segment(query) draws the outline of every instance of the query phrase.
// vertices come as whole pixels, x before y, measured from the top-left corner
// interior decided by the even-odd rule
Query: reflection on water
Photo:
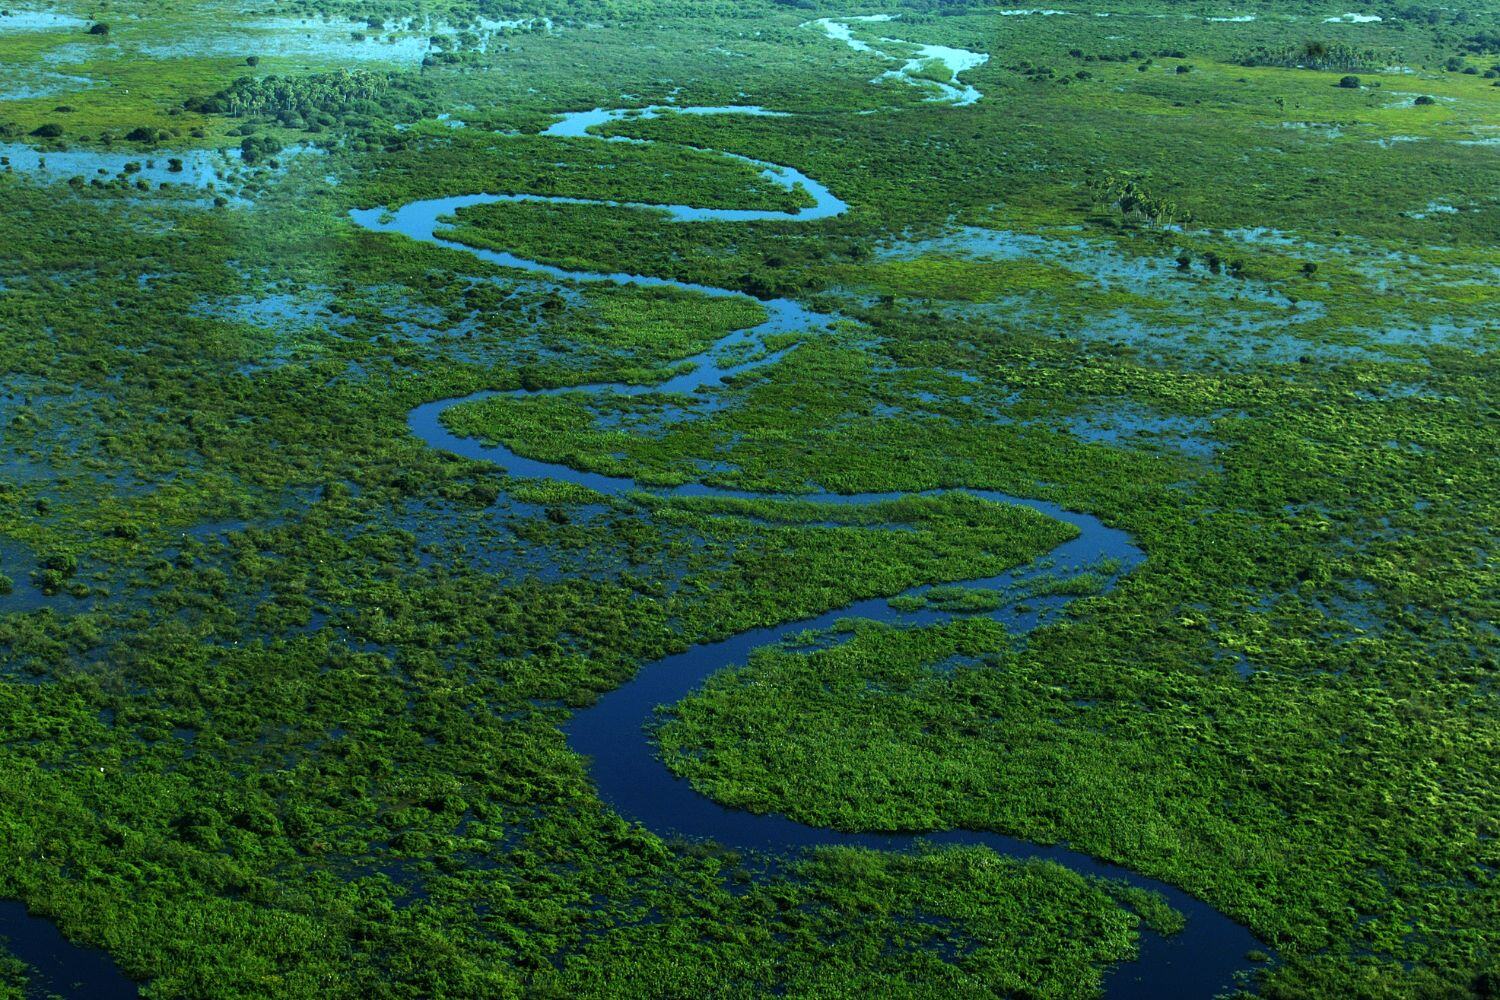
[[[281,169],[281,161],[301,156],[321,154],[321,150],[309,145],[289,145],[268,161],[252,165],[245,164],[239,148],[141,152],[130,150],[65,149],[43,150],[21,143],[0,143],[0,171],[29,174],[46,181],[119,181],[131,184],[143,182],[152,187],[166,185],[228,195],[249,179],[251,174],[261,174]],[[246,203],[244,198],[231,198],[233,202]]]

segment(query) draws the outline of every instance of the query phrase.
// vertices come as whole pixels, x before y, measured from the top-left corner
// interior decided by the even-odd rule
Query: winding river
[[[589,758],[601,798],[620,814],[660,834],[707,838],[737,849],[781,853],[834,844],[897,852],[919,845],[982,845],[1010,858],[1051,860],[1082,874],[1118,880],[1159,893],[1187,917],[1187,928],[1169,938],[1143,930],[1139,959],[1108,972],[1105,995],[1112,998],[1211,997],[1234,986],[1236,973],[1249,967],[1248,952],[1261,946],[1247,929],[1178,888],[1061,846],[1047,846],[989,832],[950,830],[920,834],[848,833],[805,825],[779,815],[756,814],[719,805],[670,773],[658,758],[646,730],[658,706],[680,702],[717,671],[744,664],[756,648],[792,641],[804,631],[827,629],[843,618],[858,617],[901,625],[933,624],[953,617],[939,609],[897,610],[889,599],[875,597],[804,620],[738,634],[645,664],[633,679],[573,716],[565,730],[570,747]],[[646,489],[632,481],[526,457],[504,446],[455,435],[440,420],[448,409],[499,395],[519,398],[551,391],[627,394],[712,391],[733,375],[774,364],[785,351],[762,351],[746,362],[743,349],[773,333],[797,331],[816,336],[833,320],[788,299],[757,300],[768,316],[759,326],[732,332],[687,362],[686,370],[652,386],[603,383],[559,390],[486,392],[419,405],[408,416],[410,431],[433,448],[502,466],[513,476],[571,482],[612,496],[640,491],[664,497],[779,498],[773,495],[690,484],[668,489]],[[464,252],[488,263],[567,282],[666,287],[717,297],[744,297],[739,291],[645,275],[565,270],[506,252],[467,246],[444,235],[454,212],[470,206],[510,202],[547,202],[662,211],[675,221],[811,221],[840,215],[849,207],[823,185],[792,168],[724,154],[757,166],[768,178],[788,188],[800,186],[815,200],[812,207],[789,212],[707,209],[683,205],[626,203],[523,194],[475,194],[418,201],[393,209],[356,210],[350,216],[357,225]],[[992,502],[1025,506],[1075,527],[1079,534],[1032,564],[997,576],[960,582],[969,587],[1016,594],[1032,576],[1079,573],[1109,559],[1118,568],[1109,585],[1145,558],[1125,533],[1051,503],[981,490],[963,491]],[[600,109],[563,115],[544,135],[631,142],[643,140],[596,136],[594,128],[625,118],[667,115],[768,115],[764,108],[749,107]],[[1043,596],[989,613],[1022,635],[1057,613],[1071,598]],[[796,499],[831,505],[862,505],[901,498],[901,493],[838,494],[798,494]]]
[[[679,703],[718,670],[744,664],[756,648],[792,641],[806,630],[826,629],[845,617],[860,617],[900,625],[932,624],[953,617],[939,610],[897,610],[888,598],[873,598],[810,618],[702,644],[643,666],[633,679],[573,716],[565,730],[570,747],[589,758],[600,795],[617,813],[663,835],[708,838],[734,848],[782,854],[830,844],[900,852],[920,845],[982,845],[1010,858],[1051,860],[1084,875],[1114,879],[1159,893],[1187,917],[1186,929],[1168,938],[1143,930],[1139,959],[1109,970],[1105,985],[1108,998],[1207,998],[1233,987],[1236,973],[1251,967],[1246,954],[1260,945],[1249,931],[1203,902],[1172,886],[1075,851],[986,832],[951,830],[919,834],[847,833],[804,825],[782,816],[755,814],[720,806],[671,774],[657,757],[646,730],[658,706]],[[678,222],[814,221],[840,215],[849,207],[822,184],[793,168],[724,153],[789,190],[800,188],[812,198],[812,207],[784,212],[613,202],[522,194],[475,194],[418,201],[392,209],[352,211],[352,222],[371,231],[396,234],[465,253],[499,267],[535,273],[562,282],[668,287],[712,297],[745,297],[738,291],[644,275],[571,271],[445,238],[446,221],[465,207],[506,202],[547,202],[662,211]],[[64,996],[96,998],[136,997],[137,988],[102,951],[73,945],[47,920],[29,915],[20,903],[0,900],[0,930],[11,950],[38,971],[36,985]],[[795,331],[810,337],[827,330],[832,319],[789,299],[759,300],[767,318],[756,327],[730,332],[662,383],[644,387],[609,383],[559,390],[622,394],[711,392],[731,376],[775,363],[786,351],[745,351],[772,334]],[[505,447],[454,436],[440,421],[446,409],[497,394],[480,393],[423,404],[408,414],[411,432],[432,447],[500,465],[513,475],[569,482],[614,495],[638,491],[664,496],[759,498],[768,495],[690,484],[667,490],[642,489],[631,479],[603,475],[524,457]],[[1015,596],[1032,577],[1080,572],[1111,559],[1117,580],[1145,558],[1126,535],[1089,516],[1048,503],[981,490],[964,491],[996,503],[1022,505],[1074,526],[1079,534],[1032,564],[997,576],[959,582]],[[620,119],[684,115],[776,115],[759,107],[600,109],[563,115],[544,135],[632,143],[643,140],[598,136],[593,130]],[[1024,634],[1056,614],[1070,599],[1065,597],[1034,597],[990,613],[1016,634]],[[895,493],[845,495],[824,493],[796,497],[830,506],[867,504],[901,498]],[[967,91],[955,103],[969,103]]]

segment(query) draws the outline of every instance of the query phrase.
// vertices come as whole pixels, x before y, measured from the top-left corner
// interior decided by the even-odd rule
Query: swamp
[[[950,0],[25,0],[0,14],[0,999],[913,997],[1475,1000],[1500,996],[1500,369],[1500,8],[1488,2],[1083,0],[1055,10]]]

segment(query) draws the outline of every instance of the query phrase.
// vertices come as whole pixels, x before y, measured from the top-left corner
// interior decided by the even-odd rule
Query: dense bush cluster
[[[343,70],[333,73],[294,77],[268,76],[239,78],[233,85],[209,97],[190,99],[185,106],[191,111],[276,122],[284,127],[318,129],[344,122],[359,124],[376,118],[397,121],[423,117],[427,104],[422,83],[388,73],[365,70]]]
[[[1359,49],[1340,42],[1327,42],[1320,40],[1311,40],[1302,43],[1275,47],[1259,47],[1241,55],[1237,61],[1244,66],[1266,66],[1331,71],[1368,70],[1397,61],[1392,53],[1381,53],[1369,48]]]

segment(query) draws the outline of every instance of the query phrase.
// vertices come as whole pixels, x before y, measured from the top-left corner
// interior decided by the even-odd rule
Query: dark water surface
[[[84,1000],[122,1000],[138,997],[138,985],[124,975],[105,951],[76,945],[67,940],[52,921],[28,913],[23,903],[4,899],[0,904],[0,937],[4,938],[5,949],[32,967],[27,995],[37,997],[56,995]]]

